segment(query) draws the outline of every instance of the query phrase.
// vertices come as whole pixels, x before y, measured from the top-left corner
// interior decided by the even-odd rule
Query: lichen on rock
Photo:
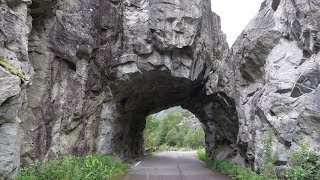
[[[1,66],[8,71],[14,75],[18,76],[21,80],[23,82],[25,82],[27,80],[25,75],[23,71],[19,68],[19,69],[14,67],[14,66],[8,63],[5,59],[5,58],[0,56],[0,66]]]

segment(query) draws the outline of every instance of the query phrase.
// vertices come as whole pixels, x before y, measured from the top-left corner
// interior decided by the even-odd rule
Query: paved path
[[[146,158],[140,162],[136,163],[129,171],[127,177],[126,175],[125,180],[230,180],[232,179],[216,171],[208,169],[202,162],[195,157],[195,152],[162,152],[155,155]]]

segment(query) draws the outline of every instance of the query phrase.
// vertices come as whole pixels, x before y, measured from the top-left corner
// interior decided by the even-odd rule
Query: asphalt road
[[[209,169],[199,160],[195,156],[195,152],[162,152],[155,155],[148,157],[132,166],[124,180],[232,180],[228,177],[214,170]]]

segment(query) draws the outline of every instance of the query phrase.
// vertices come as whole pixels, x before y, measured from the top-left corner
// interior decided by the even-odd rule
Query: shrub
[[[204,142],[204,132],[201,127],[199,127],[194,130],[192,129],[189,130],[185,136],[184,145],[191,148],[196,149],[203,147],[205,145]]]
[[[82,157],[68,156],[61,157],[55,160],[52,160],[40,166],[40,162],[30,166],[21,168],[19,176],[15,179],[20,180],[41,180],[46,179],[51,180],[60,180],[64,179],[83,180],[83,179],[92,180],[105,179],[123,174],[129,166],[128,164],[124,163],[118,159],[113,157],[101,154],[90,154]]]
[[[263,138],[263,151],[262,155],[263,161],[263,170],[261,174],[257,174],[253,171],[251,169],[240,166],[228,161],[224,160],[212,160],[207,157],[203,148],[197,151],[197,157],[204,162],[208,166],[230,176],[234,179],[245,180],[265,180],[278,179],[275,168],[275,164],[276,158],[273,153],[272,148],[272,144],[274,137],[274,130],[269,129],[266,134]],[[280,179],[297,180],[320,180],[320,160],[317,154],[310,150],[307,143],[304,143],[299,146],[298,150],[293,152],[289,153],[288,157],[289,161],[288,169],[283,172]]]
[[[316,180],[320,179],[320,161],[318,156],[313,152],[309,148],[308,143],[303,143],[299,145],[298,150],[293,152],[289,153],[288,158],[289,162],[288,169],[281,174],[282,178],[293,180]],[[263,173],[273,179],[278,179],[276,172],[275,166],[276,158],[272,151],[272,144],[274,137],[274,130],[269,129],[266,134],[263,140]]]
[[[316,180],[320,179],[320,162],[319,158],[314,152],[310,150],[307,143],[302,143],[301,145],[300,143],[298,150],[291,153],[289,153],[289,159],[290,163],[288,167],[288,169],[285,173],[285,177],[288,179],[297,180]]]
[[[145,146],[149,148],[155,146],[155,141],[156,129],[158,128],[159,124],[159,122],[154,120],[151,116],[148,116],[146,119],[146,123],[144,133]]]
[[[232,179],[241,180],[267,180],[271,179],[267,176],[260,175],[256,173],[249,168],[243,167],[226,160],[213,160],[207,157],[204,149],[201,149],[197,151],[197,157],[202,161],[209,167],[215,169],[220,172],[224,174],[228,175],[232,177]]]
[[[175,129],[177,128],[172,128],[167,134],[165,139],[165,143],[170,146],[177,146],[178,143],[176,134],[179,132]]]

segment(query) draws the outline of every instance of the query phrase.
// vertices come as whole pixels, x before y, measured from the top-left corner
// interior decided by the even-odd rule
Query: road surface
[[[124,180],[230,180],[232,179],[214,170],[209,169],[199,160],[195,156],[195,152],[173,152],[162,152],[152,156],[150,156],[132,166]]]

